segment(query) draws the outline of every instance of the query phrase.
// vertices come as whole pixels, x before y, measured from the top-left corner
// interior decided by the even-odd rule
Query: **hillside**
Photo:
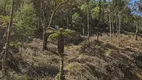
[[[130,37],[126,35],[121,36],[121,40],[120,38],[121,43],[117,44],[113,41],[116,41],[114,37],[112,43],[109,43],[109,37],[105,35],[100,37],[100,41],[99,42],[95,41],[95,37],[91,37],[89,42],[85,41],[84,41],[79,45],[75,45],[71,44],[65,46],[65,69],[65,76],[66,80],[141,80],[142,78],[142,59],[142,45],[142,41],[141,43],[142,38],[139,39],[139,41],[135,41],[133,36],[131,37]],[[24,45],[19,54],[16,55],[20,55],[18,63],[19,67],[16,69],[14,68],[17,71],[17,69],[20,70],[18,71],[19,73],[18,74],[14,72],[10,72],[11,76],[11,80],[55,80],[55,78],[57,78],[59,72],[60,62],[59,63],[60,58],[56,52],[57,49],[55,44],[50,43],[48,46],[51,49],[48,51],[44,51],[44,53],[41,49],[42,45],[42,41],[39,39],[34,39],[32,42],[28,43],[24,43]]]
[[[142,80],[142,16],[142,0],[0,0],[0,80]]]

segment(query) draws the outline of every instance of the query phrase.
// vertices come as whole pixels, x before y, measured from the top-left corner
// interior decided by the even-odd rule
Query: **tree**
[[[7,60],[9,49],[10,37],[11,29],[13,21],[13,17],[14,9],[14,0],[11,0],[11,6],[12,4],[11,9],[11,11],[9,25],[7,31],[7,36],[6,43],[5,48],[6,46],[3,60],[2,67],[3,75],[6,76],[7,74]]]
[[[121,19],[122,21],[121,15],[125,14],[124,13],[124,10],[128,9],[127,8],[127,1],[123,1],[122,0],[118,1],[117,5],[118,3],[118,9],[117,7],[118,12],[116,16],[118,17],[118,21],[117,19],[118,22],[115,24],[119,24],[115,27],[117,27],[117,43],[119,43],[119,41],[120,37],[119,37],[121,33]],[[122,7],[123,5],[123,9]]]
[[[42,17],[41,22],[42,23],[43,31],[43,50],[46,50],[47,48],[47,44],[48,34],[46,32],[48,31],[46,31],[48,27],[50,27],[52,23],[53,19],[54,16],[59,9],[63,7],[62,6],[69,2],[70,0],[65,1],[63,0],[52,0],[53,3],[52,3],[54,6],[52,12],[51,10],[51,14],[48,21],[48,23],[46,26],[46,20],[47,22],[46,17],[46,10],[47,6],[48,5],[44,6],[44,0],[42,0],[41,3],[41,7],[42,15],[41,13]]]
[[[69,30],[71,29],[66,29],[60,28],[57,26],[56,25],[56,29],[49,27],[51,28],[47,28],[51,31],[52,34],[48,37],[52,39],[55,38],[56,38],[58,42],[57,47],[58,45],[58,52],[61,58],[60,64],[61,62],[60,67],[60,78],[59,76],[60,80],[65,80],[64,73],[64,69],[63,71],[64,67],[64,37],[66,37],[71,38],[71,37],[74,32],[75,31]]]
[[[86,15],[87,27],[87,35],[89,41],[90,33],[90,24],[89,26],[90,22],[89,19],[90,21],[90,15],[89,2],[91,0],[85,0],[83,1],[84,3],[82,6],[82,10],[86,11]]]
[[[87,32],[88,39],[89,41],[90,33],[90,28],[89,21],[90,23],[89,19],[90,15],[89,17],[89,0],[86,0],[87,8],[87,26],[88,34]]]
[[[134,14],[134,16],[133,14],[135,21],[134,19],[135,28],[136,26],[135,31],[136,29],[135,34],[135,40],[138,40],[139,26],[140,22],[139,24],[140,17],[138,16],[140,15],[142,11],[141,10],[141,5],[142,7],[141,1],[139,2],[134,2],[133,10]]]
[[[78,14],[77,12],[73,14],[72,17],[72,24],[74,28],[73,29],[77,31],[81,32],[81,25],[82,21],[81,23],[82,19],[80,15],[79,14],[79,12]],[[84,32],[83,33],[84,35]]]
[[[35,28],[36,24],[36,16],[35,11],[33,5],[31,1],[26,1],[22,4],[21,5],[21,6],[17,12],[15,18],[15,33],[14,31],[16,38],[17,36],[17,40],[19,41],[23,41],[27,40],[27,36],[32,37],[34,35],[36,27]]]
[[[101,8],[102,4],[100,3],[103,1],[99,0],[99,17],[98,15],[99,19],[98,17],[99,21],[98,27],[101,27],[100,26],[101,20],[102,11]],[[97,42],[99,39],[100,32],[99,28],[98,28],[97,33]]]

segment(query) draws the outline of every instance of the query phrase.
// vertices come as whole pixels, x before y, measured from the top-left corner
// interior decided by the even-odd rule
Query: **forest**
[[[0,0],[0,80],[142,80],[142,0]]]

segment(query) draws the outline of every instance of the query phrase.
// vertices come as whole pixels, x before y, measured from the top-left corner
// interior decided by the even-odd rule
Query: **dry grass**
[[[113,40],[110,44],[110,39],[108,35],[104,35],[100,37],[100,41],[98,42],[95,41],[96,37],[91,37],[89,43],[84,41],[81,45],[66,45],[65,48],[65,73],[66,80],[141,80],[142,75],[140,71],[142,70],[137,64],[135,61],[137,56],[142,55],[142,38],[141,38],[137,41],[134,40],[134,36],[128,37],[130,36],[125,35],[121,35],[119,43],[115,42],[117,41],[115,36],[113,36]],[[21,56],[20,65],[21,73],[18,74],[16,73],[10,75],[13,76],[15,80],[54,80],[57,75],[58,77],[59,73],[59,63],[60,57],[56,54],[50,51],[42,51],[42,41],[38,39],[34,39],[31,43],[25,43],[21,51],[21,48],[20,51]],[[52,48],[52,51],[57,51],[56,45],[50,43],[49,47]]]

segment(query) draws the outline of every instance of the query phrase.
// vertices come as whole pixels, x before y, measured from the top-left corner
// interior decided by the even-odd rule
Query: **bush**
[[[33,7],[33,4],[28,2],[26,2],[22,5],[21,6],[19,10],[16,14],[16,18],[15,16],[16,20],[16,28],[15,26],[16,29],[15,30],[16,34],[15,34],[18,38],[19,40],[23,40],[27,39],[27,36],[33,36],[35,29],[36,18],[35,11]]]

